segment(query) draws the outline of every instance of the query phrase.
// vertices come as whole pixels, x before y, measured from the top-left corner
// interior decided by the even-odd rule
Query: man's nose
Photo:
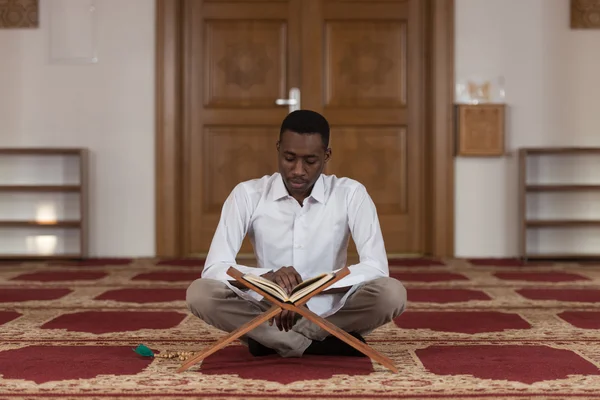
[[[304,173],[303,165],[302,160],[297,160],[295,163],[292,171],[294,175],[303,175]]]

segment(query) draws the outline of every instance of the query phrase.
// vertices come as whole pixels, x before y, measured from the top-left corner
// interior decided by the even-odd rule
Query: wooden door
[[[235,2],[188,0],[187,5],[185,62],[188,99],[185,103],[188,124],[185,151],[188,158],[184,189],[187,228],[186,233],[188,253],[207,253],[219,218],[222,204],[235,185],[242,181],[277,172],[276,144],[280,124],[287,114],[287,110],[275,104],[275,99],[287,97],[288,88],[300,85],[299,69],[300,11],[302,0],[286,1],[249,1]],[[247,238],[240,252],[253,253]]]
[[[351,177],[363,183],[376,204],[388,253],[419,254],[424,252],[424,242],[422,237],[424,192],[423,175],[425,153],[424,142],[425,102],[425,41],[426,23],[423,0],[393,1],[336,1],[308,0],[303,11],[302,30],[302,57],[303,107],[323,113],[331,123],[331,144],[333,155],[325,173]]]
[[[425,21],[423,0],[380,0],[364,1],[338,0],[240,1],[234,2],[189,0],[184,3],[184,101],[183,191],[184,253],[202,254],[207,252],[219,218],[223,201],[238,182],[277,172],[275,144],[278,138],[279,126],[289,109],[275,104],[275,99],[288,97],[288,90],[293,87],[301,88],[302,107],[322,112],[331,122],[333,157],[325,173],[354,178],[366,185],[378,208],[388,253],[423,253],[422,235],[424,192],[423,178],[425,103]],[[241,253],[252,253],[247,239]]]

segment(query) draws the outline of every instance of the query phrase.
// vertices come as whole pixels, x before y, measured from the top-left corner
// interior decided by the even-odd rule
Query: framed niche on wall
[[[485,157],[496,157],[505,155],[505,81],[503,76],[496,77],[471,77],[464,79],[459,79],[456,84],[455,126],[456,136],[456,156]]]
[[[94,64],[98,62],[97,45],[97,23],[96,0],[53,0],[48,3],[47,13],[49,32],[48,38],[50,62],[54,64]]]

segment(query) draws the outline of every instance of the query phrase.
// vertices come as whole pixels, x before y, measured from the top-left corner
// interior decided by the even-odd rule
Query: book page
[[[295,287],[293,289],[290,294],[291,296],[300,290],[301,290],[307,286],[308,286],[328,275],[328,274],[324,273],[319,275],[312,278],[310,278],[302,282]]]
[[[250,274],[246,274],[243,278],[249,282],[253,283],[253,284],[282,301],[287,301],[288,297],[284,289],[275,283],[264,278],[260,277]]]
[[[294,303],[317,289],[322,286],[335,277],[335,274],[324,274],[306,281],[296,287],[288,299],[293,303]]]

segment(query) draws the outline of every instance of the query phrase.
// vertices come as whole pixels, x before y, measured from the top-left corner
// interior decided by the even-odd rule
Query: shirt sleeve
[[[375,205],[364,186],[360,185],[350,199],[348,206],[348,215],[349,227],[359,255],[359,263],[349,266],[350,274],[337,282],[331,288],[352,286],[383,277],[389,277],[389,267],[382,233]]]
[[[253,210],[251,199],[242,184],[238,184],[229,195],[223,205],[219,222],[212,241],[202,274],[202,278],[214,279],[224,281],[232,281],[235,279],[227,275],[227,270],[232,266],[237,269],[242,273],[251,273],[255,275],[261,275],[270,271],[270,269],[253,267],[237,264],[236,257],[240,249],[249,228]]]

